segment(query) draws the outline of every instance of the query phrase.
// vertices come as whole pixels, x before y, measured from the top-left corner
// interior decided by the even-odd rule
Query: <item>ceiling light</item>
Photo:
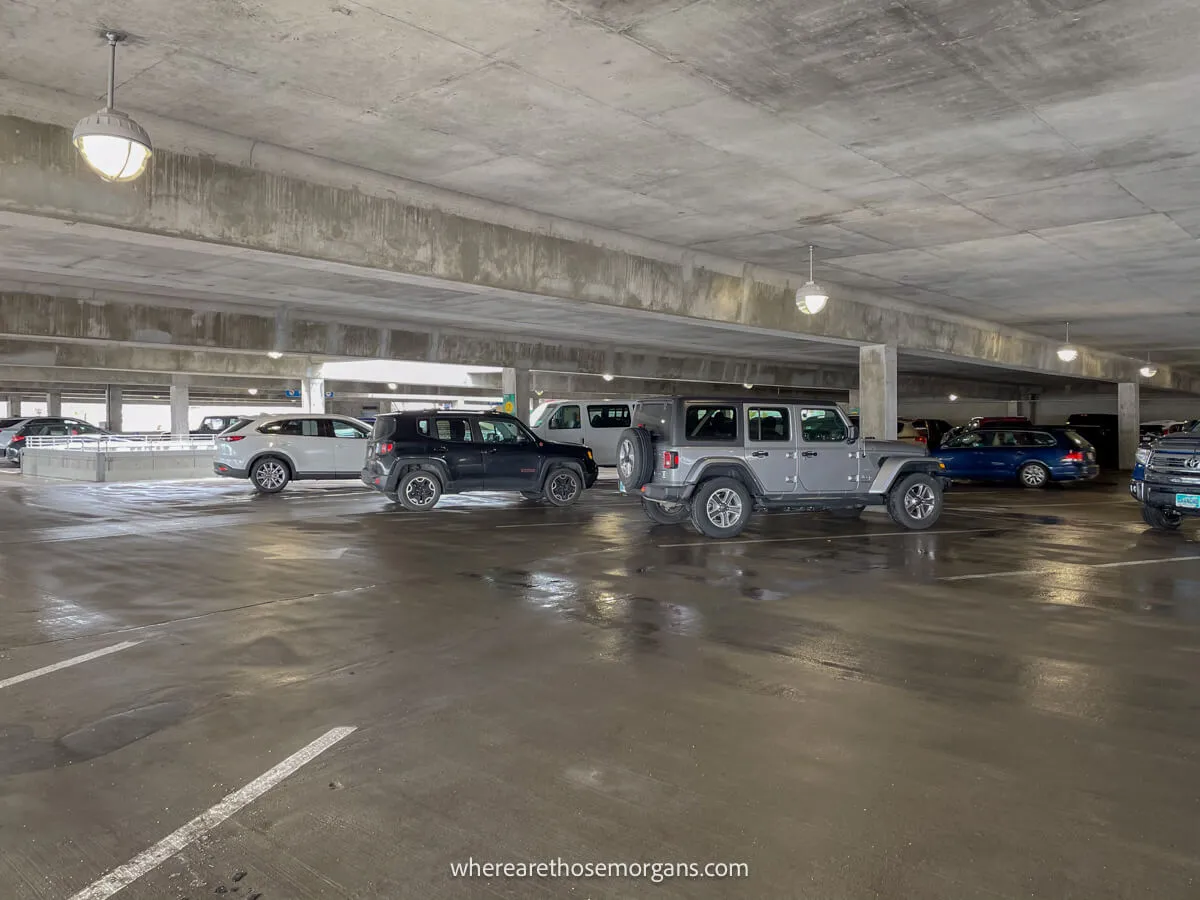
[[[743,388],[749,390],[749,389],[753,389],[754,385],[751,383],[743,383]]]
[[[1157,367],[1152,364],[1148,354],[1147,355],[1146,363],[1139,371],[1142,376],[1146,378],[1152,378],[1156,376],[1158,372]]]
[[[251,395],[257,395],[259,391],[258,390],[257,388],[249,388],[247,392]]]
[[[957,394],[950,393],[952,394],[949,394],[948,398],[950,402],[955,402],[959,399]]]
[[[604,381],[609,382],[613,381],[614,377],[611,373],[603,373],[602,377]]]
[[[282,352],[278,351],[269,351],[267,354],[268,357],[272,359],[279,359],[283,356]]]
[[[810,244],[810,278],[804,285],[797,290],[795,300],[797,309],[806,314],[815,314],[820,312],[825,306],[828,300],[828,295],[824,289],[813,281],[813,246]]]
[[[1078,356],[1078,350],[1070,344],[1069,329],[1069,323],[1065,323],[1066,329],[1066,341],[1057,351],[1057,356],[1061,361],[1069,363],[1075,361]]]
[[[135,179],[143,173],[152,153],[150,138],[145,130],[128,115],[114,108],[116,46],[126,38],[121,32],[109,31],[104,34],[109,44],[109,63],[106,107],[80,120],[73,131],[73,143],[89,166],[107,182],[127,182]]]
[[[394,391],[396,390],[398,386],[397,383],[392,382],[387,385],[388,389]]]

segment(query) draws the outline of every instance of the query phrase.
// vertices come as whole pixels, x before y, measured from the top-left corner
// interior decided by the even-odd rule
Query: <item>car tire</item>
[[[836,508],[828,510],[833,518],[847,520],[855,520],[859,519],[864,511],[865,507],[851,507],[847,508]]]
[[[1149,526],[1157,530],[1175,531],[1182,525],[1183,517],[1177,510],[1159,508],[1147,505],[1141,505],[1141,514],[1144,522]]]
[[[261,493],[268,494],[278,493],[291,481],[292,475],[290,467],[286,461],[276,456],[264,456],[255,461],[250,470],[249,477],[256,490]]]
[[[436,473],[427,469],[413,469],[403,475],[397,487],[398,500],[405,509],[415,512],[431,510],[439,501],[442,491],[441,481]]]
[[[693,526],[703,535],[713,538],[731,538],[740,534],[748,522],[753,510],[753,500],[749,490],[743,482],[729,477],[717,477],[701,483],[692,497],[690,516]]]
[[[550,504],[557,507],[567,507],[575,504],[583,493],[583,482],[581,477],[575,469],[565,466],[560,466],[553,469],[547,474],[543,489],[543,497]]]
[[[653,523],[665,525],[678,525],[687,521],[690,516],[690,509],[686,503],[669,504],[659,503],[643,499],[642,504],[643,511]]]
[[[1028,489],[1043,489],[1050,483],[1051,477],[1050,471],[1041,463],[1031,462],[1024,465],[1018,470],[1018,476],[1022,486]]]
[[[923,473],[913,473],[901,479],[888,495],[887,502],[887,510],[890,517],[896,524],[911,530],[922,530],[932,527],[938,520],[942,511],[943,497],[940,484],[933,476]]]
[[[617,443],[617,466],[618,478],[622,488],[627,493],[634,493],[651,480],[654,474],[653,437],[646,428],[627,428],[622,431]]]

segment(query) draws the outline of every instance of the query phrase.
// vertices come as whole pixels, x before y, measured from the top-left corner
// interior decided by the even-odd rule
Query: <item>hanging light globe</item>
[[[80,120],[74,129],[72,141],[86,163],[103,179],[110,182],[127,182],[136,179],[144,172],[152,154],[152,147],[148,132],[127,114],[114,108],[116,46],[126,38],[123,33],[111,31],[104,33],[110,49],[106,107]]]

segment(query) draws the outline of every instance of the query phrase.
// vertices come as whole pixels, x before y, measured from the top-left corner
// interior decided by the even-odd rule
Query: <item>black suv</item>
[[[363,482],[411,511],[432,509],[442,494],[475,491],[515,491],[530,499],[543,499],[556,506],[569,506],[596,482],[598,470],[590,448],[542,441],[514,416],[498,413],[475,413],[461,410],[429,411],[382,414],[375,422],[361,476]]]

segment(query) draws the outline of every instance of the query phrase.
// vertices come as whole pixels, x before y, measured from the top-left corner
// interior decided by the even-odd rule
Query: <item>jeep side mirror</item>
[[[849,443],[854,443],[858,441],[859,437],[859,426],[851,424],[848,429],[846,441]]]

